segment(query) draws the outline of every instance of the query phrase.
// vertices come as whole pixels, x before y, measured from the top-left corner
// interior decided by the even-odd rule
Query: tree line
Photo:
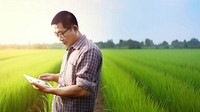
[[[143,41],[141,42],[134,40],[131,39],[127,40],[121,40],[120,38],[119,43],[115,44],[111,38],[111,40],[107,40],[107,42],[97,42],[96,44],[101,48],[114,48],[131,49],[168,49],[172,48],[177,49],[177,48],[179,49],[196,48],[200,48],[200,41],[198,39],[194,38],[192,38],[192,39],[188,41],[184,40],[185,41],[179,41],[178,39],[174,40],[169,44],[167,41],[163,41],[162,43],[158,44],[154,44],[153,40],[147,38],[143,43]]]
[[[120,39],[119,42],[120,43],[115,44],[112,39],[105,42],[96,42],[96,45],[103,49],[104,48],[109,48],[126,49],[174,49],[172,48],[179,49],[196,48],[200,48],[200,41],[198,39],[194,38],[188,41],[184,40],[185,41],[173,40],[170,44],[166,41],[161,42],[163,43],[158,44],[154,44],[153,40],[147,38],[148,39],[144,39],[146,40],[141,42],[134,40],[130,39],[128,40],[124,40]],[[44,43],[42,44],[36,43],[38,44],[29,44],[25,45],[15,44],[4,45],[0,45],[0,49],[8,49],[12,48],[17,49],[64,49],[65,47],[62,43],[58,43],[48,44]]]

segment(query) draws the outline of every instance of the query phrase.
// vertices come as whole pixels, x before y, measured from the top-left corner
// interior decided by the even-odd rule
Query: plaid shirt
[[[102,57],[101,53],[99,49],[94,43],[90,41],[84,36],[83,36],[78,40],[68,49],[63,58],[58,82],[58,87],[63,87],[73,85],[77,85],[91,92],[91,96],[75,97],[70,97],[56,96],[55,94],[54,98],[52,108],[53,106],[53,112],[93,112],[95,101],[98,91],[98,89],[100,81],[100,76],[102,64]]]

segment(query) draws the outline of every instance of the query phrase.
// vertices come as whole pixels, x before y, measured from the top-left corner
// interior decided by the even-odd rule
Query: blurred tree
[[[184,46],[183,42],[179,41],[177,39],[171,42],[171,47],[174,48],[184,48]]]
[[[193,38],[189,41],[188,42],[188,48],[200,48],[200,43],[198,39],[194,38]]]
[[[115,45],[112,39],[110,41],[109,39],[106,43],[106,48],[114,48],[115,46]]]
[[[154,44],[153,41],[147,38],[146,40],[145,38],[145,47],[150,48],[154,48]]]
[[[167,49],[169,48],[169,46],[168,42],[164,41],[162,43],[158,45],[158,48],[162,48]]]
[[[101,41],[96,43],[95,44],[100,48],[105,48],[105,46],[103,42]]]

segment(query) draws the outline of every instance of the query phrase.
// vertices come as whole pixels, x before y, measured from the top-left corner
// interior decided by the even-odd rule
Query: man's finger
[[[33,88],[38,90],[39,88],[36,86],[38,85],[33,82],[32,85]]]

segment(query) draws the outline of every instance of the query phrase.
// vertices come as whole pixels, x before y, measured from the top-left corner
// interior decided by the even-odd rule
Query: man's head
[[[67,48],[70,47],[72,47],[70,46],[74,44],[73,43],[77,41],[80,36],[80,33],[78,29],[78,23],[76,17],[70,12],[66,11],[62,11],[58,13],[57,13],[53,19],[51,23],[52,26],[57,37],[59,37],[60,41],[62,41],[62,42]]]
[[[64,28],[68,28],[74,25],[78,26],[78,23],[76,17],[70,12],[66,11],[62,11],[58,13],[57,13],[53,19],[51,23],[51,25],[57,24],[60,23],[62,24]]]

